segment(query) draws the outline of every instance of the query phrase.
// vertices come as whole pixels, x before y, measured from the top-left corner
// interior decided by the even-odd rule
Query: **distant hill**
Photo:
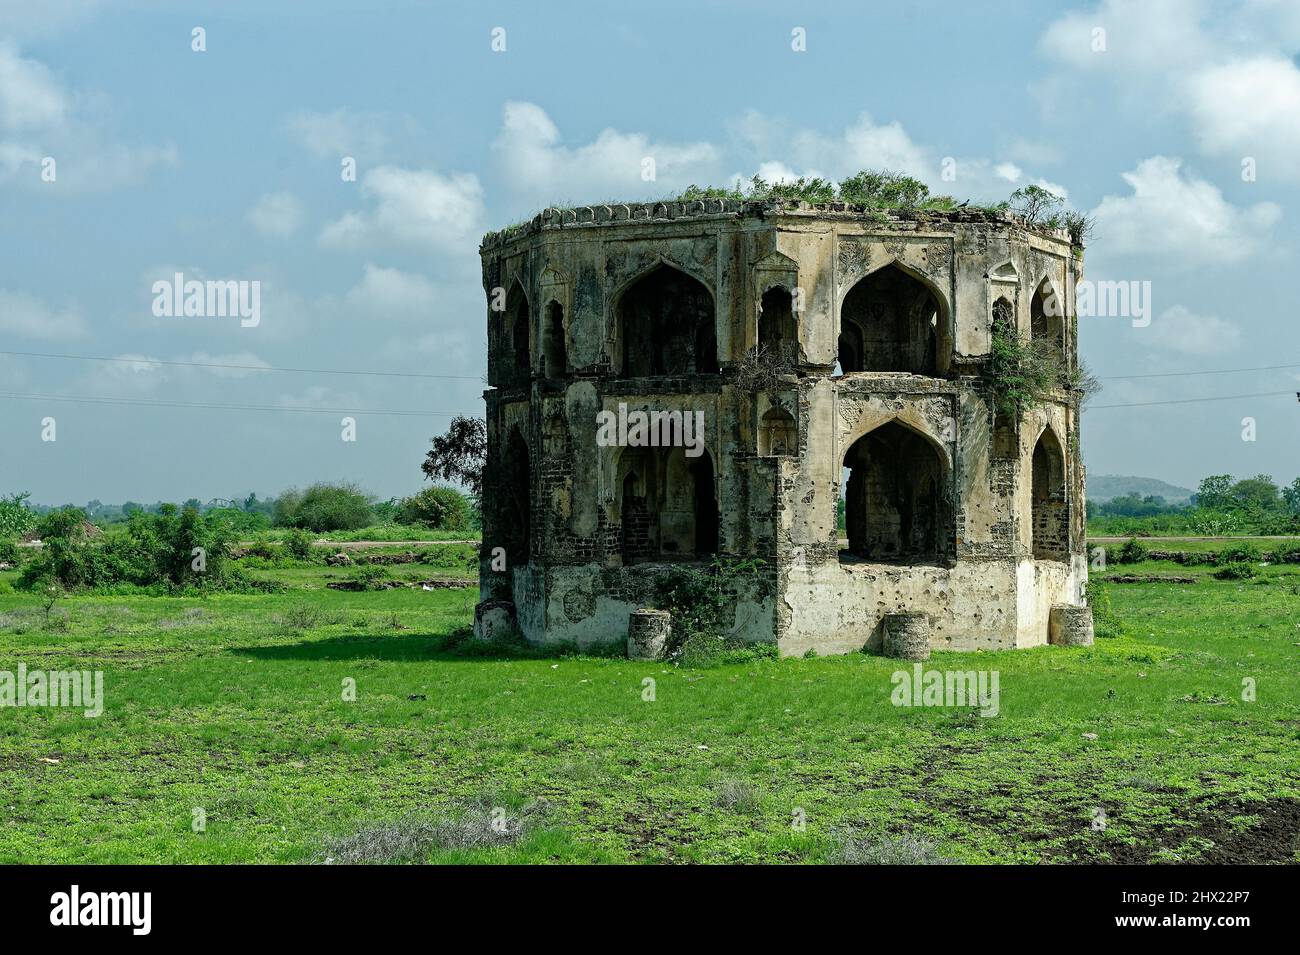
[[[1186,503],[1195,491],[1171,484],[1155,478],[1132,476],[1088,474],[1086,491],[1088,500],[1100,502],[1128,494],[1136,494],[1142,496],[1159,496],[1169,503]]]

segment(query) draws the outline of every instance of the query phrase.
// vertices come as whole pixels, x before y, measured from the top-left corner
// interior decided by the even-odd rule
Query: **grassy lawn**
[[[898,708],[889,702],[898,662],[861,654],[825,659],[764,660],[702,668],[477,648],[459,636],[472,618],[476,589],[340,592],[322,585],[344,568],[306,567],[274,574],[291,588],[282,594],[193,597],[77,596],[57,603],[49,619],[32,595],[0,589],[0,669],[99,669],[105,673],[105,714],[94,720],[66,708],[0,708],[0,862],[293,862],[352,852],[363,858],[403,858],[396,846],[415,845],[414,858],[442,861],[815,862],[833,858],[845,844],[877,849],[919,844],[923,855],[967,862],[1296,861],[1300,828],[1300,579],[1266,567],[1258,580],[1107,586],[1113,616],[1092,648],[935,655],[926,668],[997,670],[1001,713],[984,719],[972,708]],[[445,837],[455,826],[478,827],[494,807],[508,820],[497,845]],[[403,564],[393,571],[440,576],[446,570]],[[1189,572],[1175,565],[1132,565],[1138,572]],[[1245,678],[1255,681],[1256,701],[1241,699]],[[193,832],[194,809],[205,812],[206,831]],[[356,701],[342,699],[346,680],[355,680]],[[655,680],[653,701],[643,700],[645,678]]]

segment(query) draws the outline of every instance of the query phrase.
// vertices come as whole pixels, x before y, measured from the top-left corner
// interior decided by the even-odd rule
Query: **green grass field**
[[[284,594],[177,597],[83,595],[61,600],[47,616],[36,598],[9,590],[13,572],[0,573],[0,668],[103,670],[106,711],[96,720],[70,709],[0,708],[0,862],[290,862],[340,858],[497,862],[817,862],[847,857],[948,859],[963,862],[1294,862],[1300,843],[1300,568],[1263,568],[1256,580],[1225,582],[1175,565],[1142,564],[1122,571],[1197,573],[1196,584],[1110,584],[1103,589],[1112,609],[1094,646],[970,654],[936,653],[925,668],[998,671],[1001,713],[985,719],[972,708],[899,708],[889,702],[898,661],[860,654],[834,658],[763,660],[701,668],[479,648],[463,638],[477,595],[475,588],[336,592],[323,583],[346,569],[315,566],[265,571],[289,586]],[[446,574],[445,569],[402,564],[401,573]],[[490,818],[504,818],[500,833],[482,839]],[[1254,681],[1256,700],[1243,700],[1244,680]],[[356,701],[343,699],[347,680],[355,681]]]

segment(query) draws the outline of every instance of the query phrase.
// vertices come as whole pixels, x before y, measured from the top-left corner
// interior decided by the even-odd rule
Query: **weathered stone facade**
[[[544,211],[528,224],[485,236],[481,252],[488,309],[489,374],[481,598],[496,608],[512,603],[517,626],[531,641],[622,642],[631,610],[655,606],[656,575],[673,562],[711,560],[712,555],[762,558],[762,574],[736,599],[732,633],[746,640],[777,642],[782,654],[880,649],[886,614],[927,613],[933,649],[1009,648],[1045,644],[1053,606],[1081,606],[1085,581],[1083,470],[1079,449],[1078,394],[1062,389],[1018,416],[995,413],[988,364],[995,322],[1060,349],[1069,368],[1075,365],[1077,326],[1072,292],[1082,267],[1065,234],[1031,229],[1004,215],[962,210],[894,216],[833,204],[707,200]],[[601,446],[597,414],[628,410],[702,412],[704,452],[692,457],[683,447]],[[846,541],[837,529],[837,501],[846,497]],[[766,377],[753,373],[755,348],[768,357]]]

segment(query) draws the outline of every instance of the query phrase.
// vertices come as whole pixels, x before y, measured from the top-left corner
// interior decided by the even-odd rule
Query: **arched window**
[[[915,374],[938,375],[946,364],[943,353],[947,346],[939,301],[927,285],[896,265],[892,264],[863,278],[846,294],[841,310],[840,362],[844,372],[907,372]]]
[[[630,286],[619,299],[618,322],[621,333],[623,375],[631,377],[701,373],[715,373],[719,370],[713,297],[702,283],[677,269],[661,264]]]
[[[698,560],[717,552],[720,525],[712,458],[707,450],[695,458],[687,457],[682,447],[668,449],[626,448],[619,462],[620,518],[622,537],[622,555],[625,563],[659,560]]]
[[[529,303],[520,284],[516,282],[508,299],[506,315],[510,332],[513,377],[517,380],[527,381],[531,374],[531,320]]]
[[[841,560],[916,563],[945,561],[950,555],[951,520],[945,492],[945,464],[937,448],[926,438],[895,420],[884,424],[858,439],[847,451],[843,464],[848,473],[845,497],[847,551],[841,553]]]
[[[766,412],[761,419],[758,440],[758,453],[762,456],[770,456],[774,455],[787,456],[797,455],[798,449],[797,433],[795,420],[789,412],[781,408],[773,407]]]
[[[544,346],[545,375],[549,378],[561,378],[567,373],[567,353],[563,309],[559,302],[552,300],[547,305],[545,309],[543,340]]]
[[[995,396],[994,418],[992,438],[992,453],[994,457],[1010,458],[1018,455],[1017,411],[1004,396]],[[1013,306],[1006,297],[999,297],[992,307],[991,331],[995,350],[999,339],[1008,340],[1017,335]]]
[[[1035,447],[1032,459],[1032,527],[1033,555],[1036,560],[1068,560],[1069,513],[1066,490],[1065,457],[1059,441],[1050,427],[1044,430]]]
[[[1053,290],[1049,281],[1044,280],[1031,299],[1031,336],[1034,341],[1048,344],[1053,351],[1063,357],[1065,353],[1064,328],[1064,317],[1062,304]]]
[[[793,307],[793,299],[790,291],[781,286],[774,286],[765,291],[761,298],[761,307],[758,324],[758,347],[773,357],[789,357],[797,338]]]
[[[513,567],[528,563],[530,552],[531,509],[531,479],[529,446],[516,426],[512,431],[506,447],[504,475],[506,486],[505,502],[506,520],[505,532],[507,557]]]

